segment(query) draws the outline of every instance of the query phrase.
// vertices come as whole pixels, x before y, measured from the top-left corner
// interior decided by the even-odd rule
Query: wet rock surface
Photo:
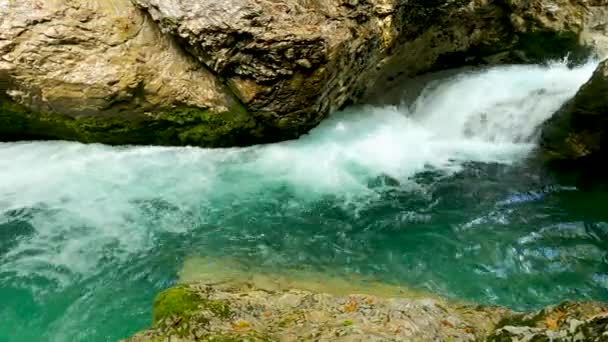
[[[58,138],[90,142],[186,145],[245,144],[240,133],[246,129],[248,138],[256,128],[256,123],[247,115],[246,110],[214,76],[180,48],[171,37],[161,33],[153,21],[128,1],[111,0],[91,1],[22,1],[0,0],[0,140],[16,140],[24,138]]]
[[[608,131],[608,60],[600,64],[589,81],[583,85],[574,98],[567,103],[549,120],[545,123],[541,141],[546,157],[550,160],[565,163],[576,163],[577,168],[588,169],[605,169],[605,159],[608,155],[608,143],[606,135]]]
[[[233,0],[219,2],[203,0],[126,0],[20,1],[0,0],[0,64],[1,140],[15,140],[27,138],[58,138],[88,142],[212,146],[236,146],[290,139],[307,132],[331,112],[353,102],[372,102],[376,95],[395,85],[398,79],[462,65],[535,62],[564,56],[569,53],[584,55],[590,49],[606,51],[607,4],[603,1],[545,0],[524,1],[506,0],[413,1],[393,0],[318,1],[298,0],[265,1]]]
[[[160,294],[155,301],[154,327],[127,340],[132,342],[139,341],[285,341],[305,340],[326,341],[574,341],[606,341],[608,337],[608,307],[598,303],[566,303],[529,314],[517,314],[500,307],[487,307],[453,303],[433,297],[421,298],[389,298],[365,294],[337,295],[296,289],[269,291],[245,285],[209,284],[198,284],[171,288]]]
[[[410,77],[431,71],[472,64],[533,63],[566,56],[580,57],[601,45],[608,19],[602,16],[606,4],[571,1],[442,1],[428,2],[392,0],[260,1],[233,0],[225,2],[181,0],[134,0],[138,5],[151,14],[163,30],[177,37],[183,46],[211,70],[225,80],[244,103],[268,125],[277,128],[276,133],[286,138],[297,136],[314,126],[330,112],[352,102],[372,102],[387,89],[397,84],[396,80]]]
[[[509,315],[500,322],[497,329],[489,336],[488,341],[588,341],[608,341],[608,306],[595,303],[577,303],[567,302],[559,305],[549,307],[533,313]]]

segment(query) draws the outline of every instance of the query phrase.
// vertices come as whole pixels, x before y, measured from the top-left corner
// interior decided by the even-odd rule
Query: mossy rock
[[[169,317],[175,316],[187,320],[199,310],[199,307],[204,301],[196,294],[183,287],[174,287],[161,292],[156,298],[154,302],[153,317],[154,324],[156,324]]]
[[[204,300],[201,304],[203,309],[205,309],[212,313],[216,317],[220,319],[226,320],[231,318],[233,314],[228,303],[228,302],[220,300]]]
[[[51,140],[58,139],[91,143],[102,143],[112,145],[139,144],[146,145],[161,145],[182,146],[186,145],[206,147],[244,146],[256,143],[256,139],[264,139],[262,128],[243,106],[236,104],[229,111],[218,113],[205,108],[179,106],[155,109],[149,116],[137,112],[117,114],[101,113],[94,115],[75,117],[52,112],[33,111],[11,100],[7,96],[0,94],[0,141],[33,140]]]
[[[154,301],[153,318],[154,323],[157,324],[170,316],[186,321],[195,315],[200,316],[198,320],[207,321],[212,318],[216,318],[222,320],[227,320],[233,317],[233,313],[227,301],[209,299],[201,297],[184,286],[178,286],[166,290],[160,293]]]

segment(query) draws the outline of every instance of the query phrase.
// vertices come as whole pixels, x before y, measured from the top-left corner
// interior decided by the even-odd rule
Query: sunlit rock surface
[[[606,5],[600,1],[499,1],[471,0],[467,1],[341,0],[309,1],[302,0],[254,1],[133,0],[137,7],[127,0],[21,1],[0,0],[0,140],[54,138],[115,144],[143,144],[221,146],[247,145],[295,138],[307,132],[331,112],[353,102],[368,102],[403,78],[461,65],[534,62],[563,57],[570,53],[572,57],[585,56],[589,49],[605,49]]]
[[[26,138],[58,138],[88,142],[193,145],[236,144],[244,144],[238,131],[249,130],[248,137],[256,126],[237,99],[233,98],[216,77],[178,47],[171,37],[161,33],[151,19],[126,0],[74,1],[22,1],[0,0],[0,140],[13,140]]]
[[[420,291],[413,291],[393,285],[367,281],[359,276],[336,278],[312,271],[288,271],[278,274],[250,273],[236,262],[193,258],[187,261],[182,272],[182,285],[166,290],[158,295],[154,303],[153,328],[137,334],[127,341],[290,341],[294,340],[341,341],[526,341],[538,339],[557,339],[567,341],[604,341],[608,336],[608,306],[598,303],[565,303],[528,314],[515,313],[501,307],[487,307],[449,301]]]

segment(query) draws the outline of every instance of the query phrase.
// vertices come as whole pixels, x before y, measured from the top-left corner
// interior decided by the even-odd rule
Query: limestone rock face
[[[314,340],[320,341],[475,341],[476,334],[483,334],[483,330],[492,319],[499,315],[500,309],[492,309],[467,312],[467,308],[446,307],[443,301],[431,299],[382,298],[366,294],[337,296],[295,289],[276,292],[270,292],[253,289],[223,288],[219,286],[192,285],[187,287],[169,289],[158,296],[155,302],[155,328],[136,335],[127,341],[138,342],[162,340],[195,341],[300,341]]]
[[[462,0],[458,1],[406,1],[398,7],[392,20],[398,30],[394,39],[394,47],[377,68],[377,73],[368,76],[364,99],[368,102],[381,95],[384,89],[391,88],[400,83],[399,77],[406,78],[426,72],[468,65],[488,65],[510,63],[536,63],[568,56],[575,61],[580,60],[591,54],[608,55],[608,1],[548,0]]]
[[[596,0],[594,1],[589,1],[587,7],[588,11],[585,17],[584,26],[580,38],[585,45],[593,47],[593,48],[599,57],[608,57],[608,19],[608,1],[604,0]]]
[[[517,314],[508,316],[498,324],[503,326],[495,331],[486,339],[490,342],[510,341],[515,342],[538,341],[548,341],[599,342],[608,340],[608,314],[606,306],[592,303],[580,303],[566,302],[559,305],[551,306],[537,312],[525,314]]]
[[[334,0],[313,1],[305,0],[258,1],[244,0],[215,1],[210,0],[133,0],[142,8],[149,12],[163,30],[177,36],[185,48],[195,56],[215,74],[222,78],[247,106],[251,112],[259,113],[259,118],[267,124],[277,128],[276,132],[284,138],[296,137],[315,125],[331,111],[336,110],[355,94],[355,89],[363,73],[377,64],[391,45],[394,34],[391,20],[395,7],[393,0],[353,0],[349,2]]]
[[[126,341],[133,342],[160,341],[410,341],[605,341],[608,336],[608,306],[598,303],[566,303],[529,314],[518,314],[503,308],[468,305],[448,302],[437,298],[387,298],[366,294],[336,295],[297,289],[270,291],[248,286],[242,287],[224,284],[204,284],[198,283],[169,289],[159,294],[154,304],[154,325],[151,329],[137,334]]]
[[[137,5],[150,13],[163,30],[177,37],[185,48],[227,83],[248,108],[285,137],[296,136],[315,125],[330,112],[350,102],[373,102],[383,91],[394,86],[400,78],[415,76],[428,71],[470,64],[484,64],[537,62],[552,58],[561,58],[570,53],[580,56],[601,45],[608,19],[604,14],[607,7],[605,3],[570,0],[502,0],[416,1],[394,0],[288,0],[270,1],[232,0],[219,2],[210,0],[133,0]]]
[[[608,59],[600,64],[589,81],[583,85],[574,98],[567,103],[549,120],[544,125],[541,141],[541,145],[549,159],[563,161],[590,163],[597,166],[604,165],[608,152]]]
[[[213,144],[226,138],[226,134],[233,134],[227,144],[239,144],[239,129],[254,130],[256,125],[238,102],[213,75],[180,49],[171,38],[159,31],[153,21],[127,0],[26,0],[22,1],[0,0],[0,136],[3,140],[26,137],[61,138],[95,142],[120,143],[183,144]]]
[[[531,62],[560,57],[570,52],[583,54],[588,47],[607,52],[608,4],[603,0],[225,0],[26,0],[22,1],[0,0],[0,140],[31,138],[62,138],[88,142],[218,146],[247,145],[295,138],[316,125],[331,112],[353,102],[370,102],[400,78],[462,65]]]

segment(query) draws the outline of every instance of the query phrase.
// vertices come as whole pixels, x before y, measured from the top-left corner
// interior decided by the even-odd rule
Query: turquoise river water
[[[215,149],[152,147],[114,147],[66,142],[24,142],[0,144],[0,341],[116,341],[150,325],[152,300],[157,292],[174,284],[185,259],[193,256],[235,260],[262,270],[301,269],[345,277],[353,274],[469,301],[529,309],[567,299],[608,299],[608,193],[591,189],[582,190],[562,184],[531,159],[539,126],[591,76],[595,62],[571,69],[559,63],[547,66],[514,66],[467,72],[429,84],[414,103],[395,106],[352,108],[331,117],[308,135],[296,141],[247,148]]]

